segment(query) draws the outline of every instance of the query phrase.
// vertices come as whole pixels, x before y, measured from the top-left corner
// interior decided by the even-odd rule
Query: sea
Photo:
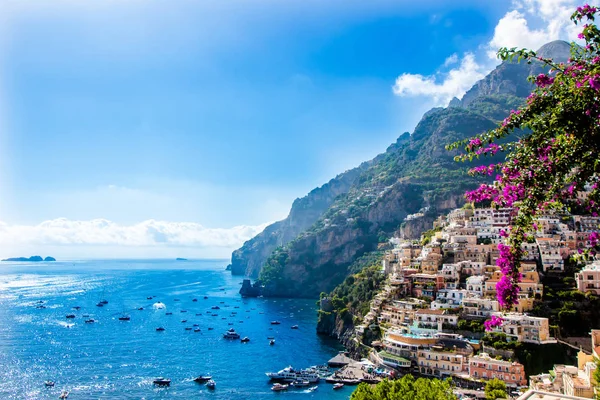
[[[242,279],[225,270],[226,260],[92,260],[27,263],[0,262],[0,399],[57,399],[63,390],[70,391],[69,399],[271,399],[276,398],[303,399],[347,399],[354,388],[346,387],[334,392],[331,385],[321,381],[314,393],[300,388],[277,393],[272,391],[266,372],[279,370],[290,365],[298,369],[325,363],[342,349],[337,341],[316,334],[317,313],[315,300],[291,299],[243,298],[238,294]],[[248,343],[223,339],[222,334],[230,328],[251,339]],[[216,383],[215,391],[193,381],[196,376],[210,374]],[[153,380],[159,377],[173,380],[169,388],[154,387]],[[43,383],[48,380],[54,381],[56,386],[47,388]],[[130,321],[120,321],[119,316],[130,315]],[[200,328],[199,332],[184,329],[196,325]],[[102,308],[95,305],[102,300],[109,301]],[[268,337],[275,337],[275,345],[270,345]],[[68,320],[65,315],[73,313],[76,317]],[[85,323],[85,319],[94,319],[95,323]],[[280,325],[271,325],[274,320],[281,321]]]

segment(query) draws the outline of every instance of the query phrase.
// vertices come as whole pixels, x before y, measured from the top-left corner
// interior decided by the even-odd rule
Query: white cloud
[[[457,53],[453,53],[453,54],[446,58],[446,59],[443,65],[445,67],[447,67],[454,64],[458,62],[459,59]]]
[[[515,0],[512,7],[498,22],[495,28],[493,37],[479,49],[488,56],[477,57],[472,53],[466,53],[460,62],[459,66],[443,72],[449,67],[460,60],[456,53],[447,57],[444,63],[436,73],[426,76],[419,74],[403,73],[396,79],[393,90],[396,95],[403,97],[413,97],[418,96],[431,98],[431,106],[445,106],[454,97],[461,98],[469,88],[493,69],[497,63],[496,56],[497,50],[501,47],[516,47],[536,50],[544,44],[557,39],[569,40],[575,40],[578,32],[582,29],[574,25],[569,19],[578,4],[575,0]]]
[[[60,218],[52,220],[45,221],[37,225],[10,225],[0,221],[0,242],[4,248],[28,246],[89,245],[137,247],[150,246],[176,247],[219,248],[232,248],[237,247],[263,230],[269,224],[263,224],[256,226],[241,225],[230,228],[207,228],[199,224],[190,222],[172,222],[149,220],[130,225],[121,225],[105,219],[97,219],[82,221]]]
[[[524,0],[515,2],[515,8],[504,15],[495,27],[494,34],[488,45],[488,56],[496,59],[496,52],[501,47],[516,47],[536,50],[544,44],[556,39],[574,40],[579,29],[569,20],[570,16],[575,9],[578,3],[572,0]],[[530,19],[536,20],[538,28],[534,28]]]
[[[475,55],[467,52],[461,60],[459,66],[445,73],[439,73],[434,75],[426,76],[406,73],[399,76],[396,80],[393,90],[396,95],[401,96],[426,96],[432,98],[434,105],[447,105],[450,100],[454,97],[461,97],[476,82],[484,77],[487,71],[475,61]]]

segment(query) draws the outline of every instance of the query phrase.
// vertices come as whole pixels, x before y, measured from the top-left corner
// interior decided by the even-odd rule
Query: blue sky
[[[268,223],[286,216],[292,201],[341,172],[380,153],[403,132],[411,130],[426,110],[462,93],[498,63],[490,55],[501,45],[538,46],[549,40],[571,36],[566,17],[574,2],[566,0],[480,1],[431,1],[422,4],[410,1],[170,1],[7,1],[0,10],[0,256],[17,251],[54,252],[64,257],[115,255],[152,256],[179,254],[201,257],[224,256]],[[162,241],[151,234],[160,230]]]

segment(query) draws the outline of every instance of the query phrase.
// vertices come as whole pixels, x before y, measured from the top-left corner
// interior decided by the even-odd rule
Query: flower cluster
[[[502,326],[502,325],[504,321],[501,317],[496,316],[492,316],[491,319],[487,320],[484,322],[484,326],[486,331],[492,331],[494,328]]]
[[[483,165],[476,167],[473,168],[468,172],[472,175],[478,174],[487,175],[491,176],[496,170],[497,166],[493,164],[491,164],[487,166]]]
[[[598,164],[600,148],[600,31],[593,21],[600,9],[586,4],[576,9],[571,18],[575,24],[582,23],[583,29],[580,38],[586,42],[583,46],[574,45],[571,58],[565,63],[556,63],[529,50],[501,49],[497,55],[506,62],[515,59],[542,67],[545,71],[529,79],[536,87],[522,108],[512,111],[495,129],[447,146],[448,150],[463,148],[466,152],[455,157],[456,161],[471,161],[483,155],[495,155],[499,150],[507,153],[504,163],[479,166],[469,170],[472,175],[496,176],[492,184],[483,184],[478,188],[465,194],[467,200],[472,202],[491,201],[493,207],[513,207],[516,211],[510,230],[500,233],[506,243],[499,245],[500,256],[497,263],[504,275],[497,285],[498,300],[503,309],[510,309],[518,300],[520,276],[521,245],[535,230],[535,217],[544,210],[571,208],[595,216],[600,215],[600,168]],[[581,252],[595,257],[600,241],[600,235],[595,231],[589,235],[589,248]]]
[[[535,78],[535,83],[538,87],[543,88],[550,85],[554,82],[554,78],[551,77],[545,74],[540,74]]]

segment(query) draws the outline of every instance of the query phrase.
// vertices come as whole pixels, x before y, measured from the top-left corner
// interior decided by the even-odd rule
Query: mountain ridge
[[[412,133],[405,132],[383,153],[353,169],[343,173],[301,199],[295,201],[287,218],[269,226],[263,232],[247,242],[232,254],[232,269],[253,277],[259,275],[266,296],[316,297],[322,291],[329,291],[344,279],[352,262],[366,253],[373,251],[402,224],[406,217],[425,208],[429,218],[462,205],[464,191],[482,182],[466,174],[466,164],[454,163],[454,153],[444,150],[446,144],[475,135],[492,128],[512,111],[522,105],[533,86],[526,78],[546,70],[538,63],[503,62],[476,84],[460,99],[455,99],[445,108],[433,109],[424,114]],[[544,57],[564,59],[571,46],[565,42],[555,40],[539,49]]]

